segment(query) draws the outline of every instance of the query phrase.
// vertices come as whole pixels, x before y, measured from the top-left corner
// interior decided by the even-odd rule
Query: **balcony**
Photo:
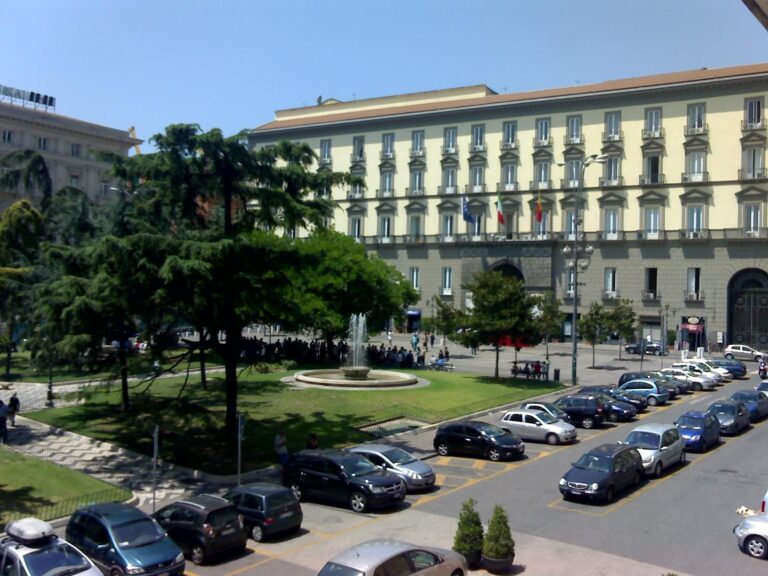
[[[656,241],[661,240],[665,240],[667,237],[666,231],[662,230],[641,230],[637,232],[637,236],[638,240]]]
[[[700,125],[686,125],[684,128],[684,136],[689,137],[700,135],[704,135],[708,134],[708,124],[704,123],[706,124]]]
[[[542,180],[540,181],[530,181],[530,186],[528,187],[532,190],[548,190],[552,189],[552,180]]]
[[[768,236],[765,228],[747,228],[743,230],[743,237],[747,239],[751,239],[764,238]]]
[[[768,174],[765,169],[762,168],[758,169],[738,169],[738,180],[747,180],[751,181],[764,180],[768,178]]]
[[[379,244],[393,244],[395,240],[394,241],[394,237],[390,236],[381,235],[381,236],[376,237]]]
[[[511,192],[518,191],[519,187],[517,182],[510,182],[506,183],[497,183],[496,192]]]
[[[348,199],[352,200],[356,200],[363,199],[364,197],[364,189],[360,188],[353,188],[348,191]]]
[[[642,131],[642,140],[657,139],[663,139],[665,136],[665,129],[662,127],[658,128],[650,128],[652,129],[644,128]]]
[[[486,191],[486,186],[483,182],[483,184],[471,184],[465,186],[465,193],[470,193],[474,194],[485,193]]]
[[[320,166],[330,166],[332,163],[332,156],[325,156],[319,158],[318,162]]]
[[[376,192],[376,197],[379,198],[389,198],[394,197],[394,189],[377,189]]]
[[[485,141],[480,143],[472,143],[470,146],[470,152],[473,153],[485,153],[487,149]]]
[[[441,290],[441,295],[444,296],[451,296],[453,295],[452,288],[450,287],[443,287]]]
[[[410,148],[409,150],[409,154],[410,158],[421,158],[425,157],[427,151],[423,148]]]
[[[560,187],[564,190],[569,190],[578,189],[581,183],[579,179],[561,179]]]
[[[363,163],[366,161],[366,157],[364,153],[354,153],[350,155],[350,162],[353,163]]]
[[[575,295],[573,290],[565,290],[563,293],[563,299],[566,300],[573,300]]]
[[[601,177],[599,180],[599,187],[614,187],[623,186],[623,175],[618,177]]]
[[[437,241],[441,243],[451,243],[455,242],[456,237],[452,234],[446,234],[448,235],[437,236]]]
[[[762,118],[758,120],[742,120],[742,131],[765,130],[768,125],[766,118]]]
[[[639,178],[639,186],[653,186],[661,184],[665,184],[666,180],[664,174],[653,174],[649,175],[641,175]]]
[[[421,234],[413,234],[407,235],[404,239],[405,243],[410,244],[421,244],[426,242],[426,236]]]
[[[565,146],[578,145],[582,145],[585,143],[583,134],[576,135],[565,135],[563,141]]]
[[[512,140],[504,140],[500,141],[500,150],[504,151],[505,150],[514,150],[519,149],[519,141],[516,139]]]
[[[424,195],[424,188],[413,188],[410,187],[406,188],[406,196],[411,197],[425,196]]]
[[[551,135],[547,137],[535,137],[533,140],[533,147],[535,148],[552,147],[552,140]]]
[[[597,231],[597,239],[605,241],[616,241],[624,239],[624,231]]]
[[[617,132],[602,132],[602,143],[620,142],[624,142],[624,135],[622,130]]]
[[[684,291],[684,302],[703,302],[705,299],[705,293],[701,290],[696,291]]]
[[[453,195],[457,194],[457,189],[458,187],[454,185],[450,185],[452,186],[438,186],[438,194],[443,195]]]
[[[459,151],[458,145],[448,146],[443,145],[442,147],[441,145],[441,154],[444,156],[450,156],[457,155]]]
[[[641,292],[641,300],[645,302],[657,302],[661,300],[661,294],[656,290],[647,290]]]
[[[703,240],[709,237],[709,230],[680,230],[680,238],[686,240]]]
[[[700,183],[709,181],[709,176],[708,172],[696,172],[692,173],[681,173],[681,183]]]
[[[614,289],[610,290],[606,289],[607,290],[603,290],[602,296],[603,300],[610,301],[618,300],[619,298],[619,294],[618,290]]]
[[[394,150],[384,150],[380,152],[380,160],[383,161],[392,161],[395,159],[395,155]]]

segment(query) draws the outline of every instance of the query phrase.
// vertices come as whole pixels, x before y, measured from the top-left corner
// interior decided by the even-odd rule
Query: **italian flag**
[[[499,192],[497,196],[497,219],[499,224],[505,224],[505,221],[502,208],[502,204],[500,192]]]

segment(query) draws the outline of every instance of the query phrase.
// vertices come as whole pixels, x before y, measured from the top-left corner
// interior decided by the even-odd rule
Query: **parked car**
[[[554,417],[566,422],[570,422],[570,416],[565,412],[553,403],[547,402],[541,402],[535,401],[533,402],[525,402],[521,404],[520,408],[523,409],[539,410],[547,413]]]
[[[186,556],[196,565],[201,565],[217,554],[234,551],[242,553],[247,545],[247,535],[236,506],[224,498],[210,494],[202,494],[171,503],[156,511],[153,516],[178,546],[184,551]]]
[[[664,384],[667,388],[674,388],[678,394],[688,394],[692,392],[693,388],[692,384],[685,379],[677,378],[671,374],[660,371],[650,372],[648,376],[663,380]]]
[[[494,425],[479,421],[464,421],[451,423],[441,426],[434,437],[433,445],[438,454],[445,456],[451,454],[485,457],[493,461],[505,459],[519,458],[524,455],[525,447],[521,439],[509,431]]]
[[[696,450],[705,451],[711,446],[719,444],[720,440],[720,424],[716,416],[712,413],[700,411],[688,411],[681,416],[675,423],[679,430],[681,435],[685,441],[685,446],[686,450]]]
[[[660,342],[643,340],[638,342],[627,344],[624,348],[626,352],[633,354],[640,354],[661,356],[666,353],[665,347]]]
[[[763,380],[755,386],[755,390],[756,390],[765,394],[768,395],[768,380]]]
[[[765,353],[752,348],[749,346],[736,344],[727,346],[726,347],[723,353],[725,358],[730,359],[737,359],[744,360],[759,361],[765,357]]]
[[[463,576],[469,573],[464,556],[450,550],[414,545],[394,540],[371,540],[354,546],[338,555],[325,564],[317,576],[378,576],[422,574],[430,576]]]
[[[626,372],[621,375],[617,383],[617,386],[620,387],[626,382],[631,380],[635,380],[641,378],[648,378],[648,371],[632,371],[630,372]]]
[[[569,423],[563,421],[543,411],[526,409],[518,409],[505,412],[499,423],[524,440],[543,441],[553,445],[575,441],[577,434],[575,427]]]
[[[559,489],[564,498],[568,498],[576,496],[584,496],[594,499],[602,499],[609,502],[613,499],[614,495],[629,486],[637,486],[641,481],[643,470],[642,458],[636,448],[621,444],[604,444],[592,449],[581,456],[559,481]]]
[[[715,415],[720,423],[721,430],[721,434],[737,434],[741,431],[750,427],[750,419],[748,409],[744,403],[731,400],[721,400],[713,403],[708,407],[707,411]]]
[[[154,519],[135,507],[119,503],[105,503],[91,505],[78,509],[70,516],[65,533],[65,539],[75,546],[92,560],[105,576],[114,576],[118,574],[140,574],[144,576],[183,576],[185,567],[184,554]]]
[[[349,451],[363,455],[374,464],[398,476],[405,482],[407,491],[421,490],[433,487],[435,482],[435,472],[430,464],[415,457],[408,452],[398,447],[381,444],[367,444],[350,448]]]
[[[676,426],[668,424],[646,424],[635,427],[625,438],[623,443],[637,448],[642,458],[643,467],[646,474],[650,474],[659,478],[664,470],[675,464],[685,462],[685,442]]]
[[[694,391],[712,390],[717,387],[716,379],[705,376],[699,372],[695,374],[689,370],[681,368],[665,368],[659,371],[662,373],[670,375],[677,379],[684,379],[690,383]]]
[[[86,576],[101,576],[99,569],[78,549],[55,535],[52,526],[47,522],[34,518],[26,518],[9,522],[5,527],[6,536],[0,540],[0,574],[7,576],[49,576],[59,574]]]
[[[728,369],[717,366],[708,359],[699,359],[697,358],[692,360],[695,364],[702,368],[706,371],[710,371],[721,375],[724,381],[732,381],[733,376]]]
[[[735,359],[719,358],[710,359],[710,363],[714,365],[727,370],[732,374],[733,378],[743,378],[747,376],[747,367],[740,361]]]
[[[361,455],[334,449],[300,451],[290,455],[282,470],[282,483],[293,490],[298,499],[314,498],[346,503],[353,511],[362,513],[373,507],[395,506],[405,499],[406,487],[401,478],[376,466]]]
[[[266,538],[279,534],[296,532],[300,529],[303,519],[303,512],[298,499],[291,489],[276,483],[266,482],[260,482],[238,486],[226,492],[224,498],[236,506],[238,511],[242,517],[245,531],[254,541],[259,542]]]
[[[760,421],[768,416],[768,396],[756,390],[741,390],[731,394],[731,400],[743,402],[746,406],[749,412],[750,420],[753,422]]]
[[[590,429],[603,423],[607,417],[608,407],[600,397],[592,394],[580,394],[580,393],[559,398],[555,403],[556,406],[568,414],[571,422],[586,429]]]
[[[735,537],[736,535],[738,545],[741,550],[754,558],[760,559],[764,559],[768,558],[768,514],[763,513],[753,516],[744,518],[733,530]]]
[[[672,364],[672,368],[680,368],[692,372],[693,374],[706,376],[713,380],[718,384],[724,383],[724,376],[718,372],[713,371],[696,362],[690,361],[685,361],[683,362],[677,362]]]
[[[589,394],[600,393],[609,395],[613,399],[633,405],[639,414],[647,409],[648,404],[646,399],[642,396],[624,391],[619,388],[610,386],[595,385],[593,386],[583,386],[579,392]]]
[[[641,379],[631,380],[621,385],[620,388],[626,391],[644,396],[650,406],[655,406],[659,404],[665,404],[669,399],[669,392],[660,381],[649,378],[643,378]]]
[[[611,422],[626,422],[634,420],[637,415],[637,409],[630,403],[617,400],[611,396],[601,392],[593,393],[600,398],[605,404],[607,408],[606,419]]]

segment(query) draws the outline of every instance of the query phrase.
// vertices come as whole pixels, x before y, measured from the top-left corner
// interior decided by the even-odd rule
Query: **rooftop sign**
[[[46,111],[50,109],[55,110],[55,98],[52,96],[44,95],[40,93],[23,90],[2,85],[0,85],[0,102],[7,102],[18,105],[27,106],[31,106],[35,108],[42,108]]]

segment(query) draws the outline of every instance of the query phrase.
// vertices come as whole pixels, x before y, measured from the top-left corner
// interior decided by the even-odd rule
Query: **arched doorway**
[[[734,275],[731,279],[728,286],[728,344],[744,344],[759,349],[768,348],[768,275],[764,270],[756,269],[746,269]]]
[[[508,277],[512,277],[524,282],[524,277],[521,271],[515,266],[507,262],[504,262],[492,268],[492,270],[496,272],[500,272],[503,276]]]

